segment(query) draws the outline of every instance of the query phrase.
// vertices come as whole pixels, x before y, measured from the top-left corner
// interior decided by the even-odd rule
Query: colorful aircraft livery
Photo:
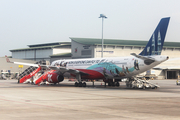
[[[73,77],[77,79],[79,83],[76,83],[81,85],[83,80],[88,79],[103,79],[106,83],[107,81],[111,81],[115,78],[116,82],[121,81],[122,78],[130,78],[141,73],[146,71],[167,60],[170,57],[166,56],[162,56],[161,53],[163,47],[164,41],[170,18],[169,17],[167,18],[162,18],[143,51],[138,55],[134,53],[130,54],[133,56],[122,57],[100,58],[79,59],[57,60],[55,61],[49,66],[40,65],[41,68],[45,67],[54,70],[54,72],[46,72],[43,79],[39,79],[38,81],[43,81],[46,79],[49,81],[53,82],[54,80],[54,83],[63,81],[65,76],[66,77]],[[16,62],[13,63],[18,64],[34,66],[39,66],[36,64],[31,64]]]
[[[166,18],[163,18],[159,23],[148,43],[144,49],[139,55],[133,54],[132,55],[134,56],[124,57],[106,58],[102,58],[82,59],[60,60],[54,61],[51,66],[57,66],[64,67],[68,69],[72,69],[69,73],[73,74],[73,70],[78,70],[82,77],[86,78],[88,79],[91,75],[91,78],[96,79],[96,78],[101,79],[112,79],[114,78],[119,79],[127,77],[131,77],[138,74],[150,69],[155,66],[168,59],[168,56],[160,56],[164,41],[169,21],[170,17]],[[93,73],[97,73],[97,72],[101,74],[98,76]],[[84,69],[85,70],[87,71],[85,73]]]

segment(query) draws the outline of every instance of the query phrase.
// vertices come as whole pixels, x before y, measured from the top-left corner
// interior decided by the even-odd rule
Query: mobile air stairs
[[[28,79],[29,79],[41,70],[41,67],[35,67],[31,66],[29,67],[20,74],[18,78],[18,83],[23,83]],[[47,63],[47,61],[43,60],[37,62],[34,64],[46,65]]]

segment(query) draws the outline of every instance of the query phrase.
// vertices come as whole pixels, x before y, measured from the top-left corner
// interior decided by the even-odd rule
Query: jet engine
[[[49,83],[58,83],[63,81],[64,80],[64,76],[62,75],[57,74],[57,73],[54,72],[52,73],[47,74],[46,79]]]

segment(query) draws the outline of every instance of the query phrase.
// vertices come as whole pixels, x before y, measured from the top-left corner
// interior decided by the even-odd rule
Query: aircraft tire
[[[79,82],[79,87],[82,87],[83,83],[82,85],[82,82]]]
[[[108,82],[108,86],[111,86],[111,82]]]
[[[119,82],[116,82],[115,86],[116,85],[118,88],[120,86]]]
[[[153,87],[151,88],[153,89],[157,89],[157,86]]]
[[[76,83],[75,81],[75,87],[78,87],[79,86],[77,81]]]
[[[86,82],[83,82],[82,85],[82,87],[86,87]]]
[[[111,82],[111,86],[115,87],[115,82]]]

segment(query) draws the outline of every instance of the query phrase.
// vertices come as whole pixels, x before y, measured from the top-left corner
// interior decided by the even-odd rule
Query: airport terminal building
[[[58,53],[60,55],[66,53],[70,53],[71,51],[71,43],[69,42],[57,42],[53,43],[38,44],[32,45],[28,45],[28,48],[23,48],[10,50],[11,53],[12,51],[12,58],[20,59],[31,60],[37,61],[41,60],[45,60],[50,61],[51,56],[56,55],[57,57]]]
[[[100,58],[101,56],[101,50],[102,44],[101,46],[102,41],[101,39],[87,38],[74,38],[70,37],[71,41],[72,42],[61,42],[49,43],[32,45],[28,45],[28,48],[20,49],[16,49],[10,50],[12,53],[12,58],[29,60],[33,60],[37,61],[42,59],[47,60],[51,62],[58,59],[68,59],[89,58]],[[132,40],[128,40],[108,39],[104,39],[104,42],[103,57],[113,57],[130,56],[131,53],[135,53],[138,54],[143,50],[146,45],[148,41]],[[148,73],[149,74],[155,74],[157,77],[157,79],[175,79],[180,74],[180,70],[175,66],[179,66],[179,62],[180,61],[177,60],[173,61],[167,61],[159,65],[159,66],[164,68],[161,70],[152,70],[148,71]],[[170,59],[176,58],[180,58],[180,42],[164,42],[164,46],[162,51],[162,55],[168,55]],[[147,74],[147,73],[143,73],[143,74]]]

